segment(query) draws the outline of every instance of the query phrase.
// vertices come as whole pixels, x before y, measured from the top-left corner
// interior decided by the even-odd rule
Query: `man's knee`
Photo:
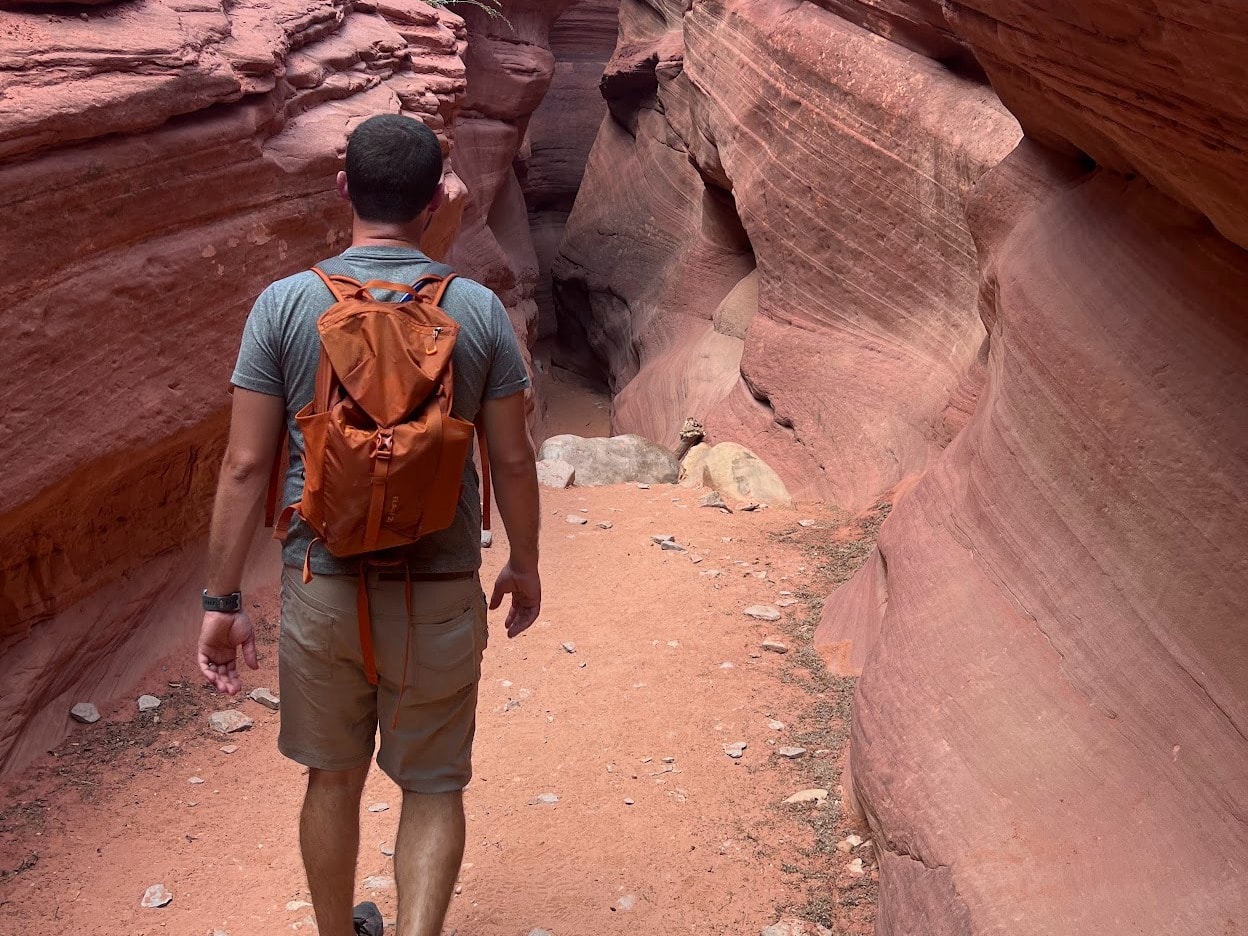
[[[313,792],[356,798],[360,797],[370,768],[370,763],[359,767],[346,770],[324,770],[316,768],[309,768],[308,777],[308,791]]]

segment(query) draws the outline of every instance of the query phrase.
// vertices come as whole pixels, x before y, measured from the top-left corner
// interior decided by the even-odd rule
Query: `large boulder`
[[[573,435],[559,435],[548,439],[541,447],[539,458],[545,461],[563,461],[575,469],[574,485],[579,486],[601,486],[632,482],[672,484],[678,480],[679,466],[671,452],[655,443],[636,435],[626,435],[603,438],[584,438]]]
[[[702,460],[703,484],[737,501],[753,501],[774,506],[792,506],[793,500],[784,484],[775,471],[751,451],[738,443],[726,442],[714,446]]]

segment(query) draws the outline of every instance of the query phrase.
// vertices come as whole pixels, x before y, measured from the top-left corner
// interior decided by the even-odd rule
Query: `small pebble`
[[[380,847],[380,851],[384,856],[391,857],[395,854],[393,845],[383,844]]]
[[[721,663],[719,668],[724,669],[731,669],[735,668],[734,663],[726,661]]]
[[[389,810],[389,804],[385,802],[377,802],[368,806],[368,811],[371,813],[381,813]]]
[[[148,887],[141,901],[142,908],[157,908],[167,906],[173,899],[173,895],[166,888],[163,884],[155,884]]]
[[[781,756],[786,758],[793,759],[800,757],[806,753],[806,749],[802,747],[792,746],[786,746],[778,749],[777,753]]]
[[[363,882],[363,887],[367,890],[373,891],[388,890],[393,890],[395,886],[394,879],[388,876],[382,875],[374,875],[365,878]]]
[[[814,520],[807,519],[799,520],[799,526],[806,528],[812,527],[816,524]]]
[[[724,753],[732,759],[741,759],[745,750],[748,748],[748,743],[743,741],[723,745]]]
[[[534,805],[553,805],[559,802],[559,797],[553,793],[547,792],[539,795],[529,804]]]
[[[754,605],[745,609],[744,614],[748,617],[762,621],[776,621],[781,619],[781,612],[776,608],[772,606],[762,605]]]
[[[613,528],[613,523],[610,521],[601,521],[597,524],[597,528],[603,530],[609,530]]]
[[[778,731],[784,730],[786,724],[781,721],[773,719],[766,723],[771,730]]]
[[[273,711],[278,711],[280,707],[280,699],[275,695],[266,687],[257,687],[248,694],[248,698]]]
[[[855,834],[851,834],[846,837],[846,840],[852,848],[856,848],[864,842],[861,837]]]
[[[650,490],[650,485],[645,483],[638,483],[637,488],[641,490]]]
[[[565,518],[567,523],[575,525],[585,525],[589,522],[586,518],[575,515],[569,515]]]
[[[848,867],[849,872],[854,875],[861,875],[865,874],[865,870],[863,866],[863,860],[860,858],[855,858],[850,863]]]
[[[250,729],[255,724],[251,718],[236,710],[224,710],[212,713],[209,717],[210,727],[221,733],[226,734]]]
[[[630,806],[634,805],[635,801],[631,798],[627,798],[623,801],[625,805]]]
[[[137,704],[139,712],[143,713],[155,710],[161,705],[161,700],[157,697],[145,694],[138,697]]]
[[[635,896],[631,895],[620,897],[615,906],[622,911],[630,911],[634,908],[636,900]]]
[[[774,637],[770,637],[761,642],[761,649],[780,654],[787,653],[789,648],[784,642]]]
[[[576,653],[576,646],[574,642],[569,641],[561,644],[562,649],[568,653],[568,654],[572,654]]]
[[[238,749],[238,745],[232,744],[223,746],[220,748],[221,752],[227,754],[227,755],[235,753]]]
[[[815,802],[816,803],[821,802],[828,797],[828,790],[818,788],[799,791],[783,801],[787,804],[798,804]]]

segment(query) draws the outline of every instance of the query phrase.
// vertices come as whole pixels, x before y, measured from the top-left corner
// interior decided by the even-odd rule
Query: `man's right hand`
[[[507,636],[513,639],[532,625],[540,613],[541,599],[541,581],[536,565],[524,567],[510,561],[499,573],[490,603],[491,610],[496,609],[501,605],[504,595],[512,594],[511,604],[506,620]]]

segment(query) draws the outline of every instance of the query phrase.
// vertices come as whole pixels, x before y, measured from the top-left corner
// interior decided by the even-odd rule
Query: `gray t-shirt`
[[[303,439],[294,415],[312,399],[320,349],[316,321],[334,302],[331,292],[313,272],[305,271],[273,283],[260,294],[247,319],[237,364],[231,381],[236,387],[285,398],[291,452],[280,508],[298,501],[303,493]],[[484,400],[506,397],[530,386],[514,330],[501,303],[491,290],[473,281],[458,277],[447,289],[442,309],[461,326],[453,356],[454,384],[452,413],[464,420],[474,421]],[[437,573],[475,571],[480,567],[480,493],[476,469],[470,458],[464,470],[464,483],[456,519],[450,528],[427,536],[411,546],[378,554],[390,558],[406,556],[413,571]],[[376,279],[403,284],[414,283],[433,261],[415,249],[393,246],[353,247],[321,265],[327,273],[351,275],[361,281]],[[317,574],[357,574],[358,559],[337,558],[317,542],[311,549],[311,570]],[[283,563],[301,568],[314,533],[296,518],[283,550]],[[376,293],[377,299],[398,300],[399,295]]]

